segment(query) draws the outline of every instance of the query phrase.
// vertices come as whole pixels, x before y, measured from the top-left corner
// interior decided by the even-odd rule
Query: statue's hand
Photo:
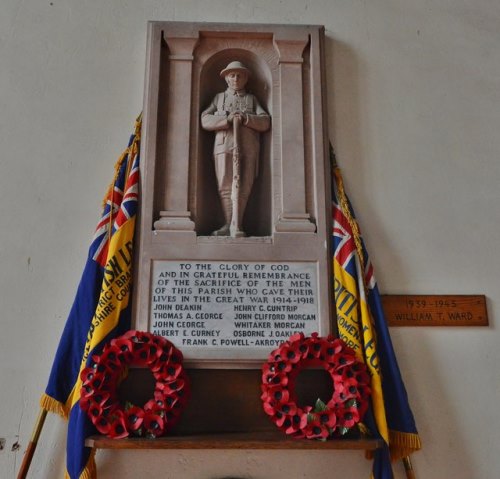
[[[241,123],[246,123],[247,121],[247,114],[237,111],[239,112],[230,113],[227,118],[227,119],[229,123],[233,123],[234,119],[240,120],[238,121]]]

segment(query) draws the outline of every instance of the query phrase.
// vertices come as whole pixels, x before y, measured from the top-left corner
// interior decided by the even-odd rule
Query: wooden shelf
[[[97,435],[86,439],[86,446],[101,449],[189,449],[193,450],[208,449],[317,450],[374,450],[383,446],[383,440],[350,437],[325,441],[290,438],[276,428],[264,412],[260,396],[261,370],[211,370],[193,369],[188,371],[191,382],[191,398],[182,414],[182,419],[169,436],[155,439],[133,438],[113,439]],[[318,397],[329,398],[332,393],[325,378],[323,370],[306,370],[295,387],[302,404],[313,404]],[[149,370],[135,369],[130,371],[128,379],[122,383],[122,395],[134,404],[144,404],[151,396],[155,385]]]
[[[153,439],[136,438],[114,439],[103,436],[91,436],[85,441],[86,446],[101,449],[267,449],[304,449],[321,450],[325,449],[348,450],[374,450],[382,447],[382,440],[374,439],[338,439],[325,441],[309,440],[297,440],[286,436],[278,431],[272,432],[230,433],[175,436],[170,436]]]

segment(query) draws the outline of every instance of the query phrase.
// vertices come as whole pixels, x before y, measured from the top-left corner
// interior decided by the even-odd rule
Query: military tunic
[[[260,132],[264,132],[270,128],[270,117],[258,102],[255,96],[244,91],[235,91],[229,88],[227,90],[216,95],[210,105],[202,112],[201,119],[202,127],[207,130],[216,132],[213,152],[219,193],[224,204],[230,202],[233,174],[233,155],[234,143],[233,124],[226,119],[230,113],[241,112],[245,114],[239,130],[240,184],[240,207],[243,212],[254,181],[258,174],[260,142],[259,138]]]

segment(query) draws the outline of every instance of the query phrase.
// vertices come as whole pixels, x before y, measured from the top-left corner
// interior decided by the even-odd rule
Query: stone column
[[[277,232],[314,232],[316,227],[310,220],[310,216],[306,211],[305,159],[304,134],[303,87],[302,74],[303,52],[309,40],[308,35],[302,34],[300,39],[296,34],[288,35],[284,32],[274,35],[274,44],[279,54],[280,95],[279,102],[280,108],[281,164],[282,200],[280,216],[275,226]]]
[[[199,37],[171,36],[167,33],[164,38],[169,48],[169,69],[167,119],[168,126],[165,141],[166,145],[164,163],[165,180],[163,202],[160,217],[154,224],[155,230],[193,231],[195,226],[188,208],[190,123],[193,52]]]

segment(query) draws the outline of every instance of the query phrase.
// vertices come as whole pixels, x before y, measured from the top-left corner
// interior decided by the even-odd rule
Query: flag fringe
[[[92,449],[88,460],[86,465],[80,475],[78,479],[97,479],[97,469],[95,461],[95,449]],[[64,479],[71,479],[67,471],[65,473]]]
[[[404,457],[409,455],[414,452],[422,448],[421,441],[419,435],[414,433],[407,433],[399,431],[389,430],[390,448],[391,460],[396,461]]]
[[[45,393],[40,397],[40,407],[45,410],[49,412],[57,414],[63,418],[67,420],[69,416],[69,412],[65,405],[59,401],[56,400]]]

